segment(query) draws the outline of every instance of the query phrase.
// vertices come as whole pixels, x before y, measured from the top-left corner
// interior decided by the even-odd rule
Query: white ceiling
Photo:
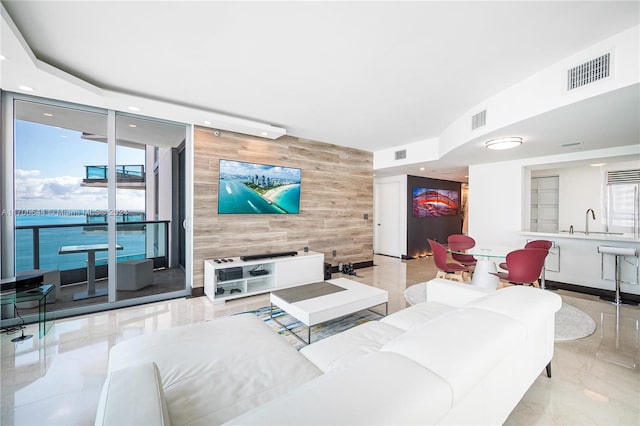
[[[284,127],[289,135],[373,151],[437,137],[455,120],[486,99],[566,57],[633,26],[639,25],[639,1],[451,2],[351,2],[95,1],[1,1],[36,58],[100,88]],[[512,131],[545,141],[530,152],[525,147],[502,156],[526,156],[557,153],[563,136],[579,138],[586,144],[601,134],[614,144],[638,143],[638,86],[631,90],[549,113],[515,125]],[[457,181],[469,164],[486,161],[478,148],[480,141],[471,141],[443,157],[437,165],[426,165],[425,175],[437,168],[455,168]],[[604,113],[606,119],[591,123],[581,114]],[[619,115],[619,107],[632,105],[629,112]]]

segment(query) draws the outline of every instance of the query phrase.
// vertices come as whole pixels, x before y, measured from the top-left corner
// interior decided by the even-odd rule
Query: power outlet
[[[363,216],[364,218],[364,220],[368,220],[369,216],[366,212]]]

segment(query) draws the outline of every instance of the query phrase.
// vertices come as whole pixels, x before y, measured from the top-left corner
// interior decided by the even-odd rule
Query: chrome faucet
[[[589,219],[588,221],[589,216],[589,212],[591,212],[592,219],[595,220],[595,214],[593,210],[594,209],[589,208],[586,212],[585,223],[585,235],[588,235],[589,233]]]

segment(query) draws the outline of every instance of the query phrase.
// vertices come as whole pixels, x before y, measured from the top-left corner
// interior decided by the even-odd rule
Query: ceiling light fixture
[[[0,54],[0,60],[4,60],[7,58],[5,56]]]
[[[51,117],[54,115],[50,113],[45,113],[47,112],[43,113],[43,116],[50,117]]]
[[[268,136],[268,133],[263,131],[262,133],[261,131],[261,135],[264,136]]]
[[[522,144],[524,138],[518,137],[506,137],[490,140],[485,143],[485,147],[490,149],[497,150],[504,150],[514,148]]]
[[[595,164],[590,164],[590,166],[594,167],[598,167],[606,165],[606,163],[593,163]]]
[[[204,124],[207,125],[211,125],[211,121],[206,120],[205,122],[204,120]]]
[[[128,126],[131,128],[135,128],[138,126],[135,124],[129,124]]]
[[[128,109],[132,111],[139,111],[141,110],[137,107],[133,106],[129,106]]]
[[[30,92],[34,90],[34,89],[30,87],[25,85],[21,85],[20,87],[19,85],[19,89],[23,90],[24,91],[28,91]]]

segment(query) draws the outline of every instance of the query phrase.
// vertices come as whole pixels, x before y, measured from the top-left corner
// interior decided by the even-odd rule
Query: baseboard
[[[545,288],[549,290],[554,290],[559,289],[597,296],[605,300],[613,301],[615,297],[615,291],[596,288],[554,281],[546,280],[545,283]],[[623,303],[627,303],[636,304],[640,303],[640,295],[620,292],[620,296]]]
[[[352,263],[354,269],[358,269],[375,266],[375,265],[372,259],[368,261],[358,262]],[[338,273],[338,266],[336,265],[332,265],[331,268],[331,272],[334,273]]]
[[[186,298],[190,298],[199,297],[205,296],[204,289],[204,287],[197,287],[191,289],[191,294],[187,296],[186,297]]]
[[[372,259],[371,261],[368,261],[353,263],[354,269],[359,269],[364,268],[371,267],[375,266]]]

